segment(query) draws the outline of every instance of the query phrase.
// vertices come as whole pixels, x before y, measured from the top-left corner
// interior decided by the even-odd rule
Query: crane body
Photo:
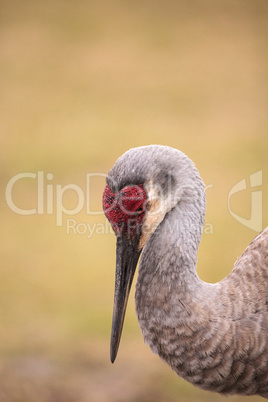
[[[193,162],[183,153],[170,147],[154,145],[131,149],[119,158],[109,173],[103,197],[104,211],[114,230],[117,238],[116,273],[114,307],[111,341],[111,361],[115,360],[119,345],[129,292],[137,263],[140,259],[135,298],[138,320],[145,342],[180,376],[203,389],[226,394],[260,395],[268,399],[268,227],[255,238],[236,262],[232,271],[227,277],[215,284],[206,283],[199,278],[196,271],[198,249],[204,224],[206,204],[204,184]]]

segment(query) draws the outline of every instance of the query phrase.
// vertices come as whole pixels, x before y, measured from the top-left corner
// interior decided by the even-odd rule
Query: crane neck
[[[205,201],[201,202],[197,202],[196,198],[181,199],[176,206],[170,211],[166,215],[146,244],[141,257],[138,282],[143,281],[150,277],[158,278],[162,285],[166,284],[168,289],[175,287],[182,294],[191,290],[194,292],[196,287],[200,286],[201,281],[196,272],[197,256],[198,249],[201,239],[205,213]]]

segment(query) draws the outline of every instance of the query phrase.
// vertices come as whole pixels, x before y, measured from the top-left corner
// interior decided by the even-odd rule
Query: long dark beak
[[[115,361],[119,346],[124,320],[127,304],[131,286],[136,268],[140,253],[137,249],[137,243],[138,239],[132,240],[125,235],[117,236],[116,263],[115,290],[114,297],[114,304],[112,325],[110,349],[110,356],[112,364]]]

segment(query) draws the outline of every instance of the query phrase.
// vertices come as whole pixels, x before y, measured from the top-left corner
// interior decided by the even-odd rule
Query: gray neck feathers
[[[200,243],[205,216],[206,203],[205,196],[205,188],[199,173],[191,161],[183,154],[180,163],[173,175],[173,187],[169,192],[171,195],[171,209],[164,218],[145,246],[141,259],[140,266],[140,270],[153,271],[158,267],[157,274],[162,275],[168,280],[172,280],[172,276],[170,270],[174,271],[174,275],[178,274],[180,278],[180,282],[183,277],[191,276],[191,282],[196,276],[196,265],[198,248]]]
[[[165,284],[169,290],[174,287],[176,288],[176,293],[180,292],[182,297],[184,292],[189,293],[190,287],[194,292],[194,288],[200,285],[200,280],[197,275],[196,271],[197,255],[199,245],[201,238],[204,221],[205,207],[205,192],[203,191],[197,193],[195,189],[191,188],[183,195],[178,203],[167,214],[156,230],[149,239],[145,246],[141,257],[139,269],[139,280],[150,280],[150,277],[158,277],[162,285],[162,292]]]

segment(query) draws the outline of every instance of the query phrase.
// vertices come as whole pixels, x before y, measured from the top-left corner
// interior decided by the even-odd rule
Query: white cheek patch
[[[142,234],[139,241],[138,249],[141,250],[144,246],[150,236],[156,229],[166,214],[160,211],[157,213],[151,213],[151,211],[147,211],[145,215],[143,224],[142,229]]]
[[[151,235],[162,221],[167,213],[179,202],[181,198],[181,194],[177,194],[170,190],[164,194],[163,189],[158,185],[156,185],[151,181],[145,185],[145,189],[147,194],[148,203],[147,201],[147,209],[144,218],[142,229],[142,233],[139,242],[138,249],[141,250],[144,246]]]
[[[157,187],[153,186],[151,182],[147,186],[147,197],[148,195],[147,210],[144,219],[142,229],[142,234],[139,242],[138,249],[141,250],[144,246],[148,239],[158,226],[163,219],[167,211],[167,207],[164,199],[161,193]]]

